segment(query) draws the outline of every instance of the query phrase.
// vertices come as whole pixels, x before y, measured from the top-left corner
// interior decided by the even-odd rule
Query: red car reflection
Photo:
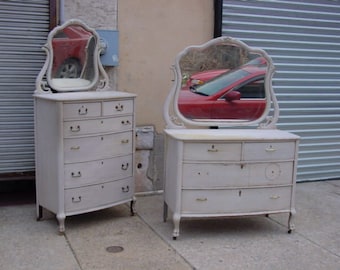
[[[260,66],[244,65],[237,69],[226,72],[208,81],[203,84],[190,87],[190,91],[180,91],[178,102],[179,111],[187,118],[194,119],[227,119],[250,120],[254,120],[260,117],[264,112],[266,104],[264,85],[264,79],[266,72],[266,68]]]
[[[204,84],[206,82],[230,70],[231,69],[217,69],[213,70],[209,70],[196,73],[192,75],[186,80],[186,83],[182,90],[188,90],[192,86]],[[251,65],[259,67],[265,67],[267,66],[267,62],[265,58],[263,57],[257,57],[244,64],[245,65]]]
[[[65,28],[61,31],[53,38],[52,42],[53,52],[53,56],[52,77],[57,78],[79,78],[85,62],[87,58],[87,51],[89,44],[93,37],[91,33],[87,31],[81,26],[72,25]]]

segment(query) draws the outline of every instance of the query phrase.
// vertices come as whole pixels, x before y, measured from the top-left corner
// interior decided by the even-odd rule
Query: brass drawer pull
[[[81,172],[79,171],[76,173],[72,172],[71,175],[74,179],[75,178],[81,177]]]
[[[269,198],[272,199],[279,199],[281,197],[278,195],[273,195]]]
[[[209,151],[207,152],[218,152],[218,149],[215,148],[215,145],[211,145],[211,148],[207,150]]]
[[[79,150],[80,148],[80,146],[73,146],[69,148],[72,150]]]
[[[124,105],[120,104],[119,104],[115,106],[116,111],[120,111],[119,112],[124,110]]]
[[[201,202],[207,201],[209,199],[205,198],[196,198],[196,201]]]
[[[80,126],[79,125],[75,127],[71,126],[70,127],[70,131],[73,132],[79,132],[80,130]]]
[[[129,139],[124,139],[120,141],[122,142],[120,143],[126,144],[124,143],[129,143]]]
[[[89,110],[85,107],[83,106],[78,110],[78,114],[81,115],[87,115],[88,111]]]
[[[72,197],[72,203],[80,203],[82,198],[80,197],[82,196],[78,196],[78,198],[76,198]]]
[[[129,163],[125,163],[127,164],[122,164],[121,167],[122,170],[127,170],[129,166]]]
[[[126,187],[122,187],[122,192],[127,193],[129,192],[129,186],[127,185]]]
[[[271,145],[264,150],[267,152],[274,152],[277,150]]]
[[[122,120],[121,123],[123,125],[130,125],[131,124],[129,120],[124,121],[126,120]]]

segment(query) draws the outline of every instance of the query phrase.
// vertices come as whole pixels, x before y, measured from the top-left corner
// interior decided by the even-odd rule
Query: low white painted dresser
[[[97,210],[131,201],[131,209],[133,213],[134,193],[134,138],[135,130],[134,107],[135,95],[123,92],[113,91],[104,91],[102,92],[86,92],[39,94],[34,95],[35,101],[36,167],[37,203],[38,219],[42,218],[42,210],[45,208],[56,214],[59,224],[59,232],[65,231],[64,221],[66,216]]]
[[[241,41],[230,37],[219,37],[200,45],[189,46],[177,55],[174,66],[175,80],[172,88],[165,102],[163,114],[166,124],[164,131],[165,141],[165,169],[163,218],[165,222],[170,211],[174,227],[172,235],[174,240],[179,236],[181,218],[196,218],[198,223],[200,218],[263,215],[282,213],[288,213],[288,233],[294,229],[293,218],[295,214],[295,192],[299,139],[297,135],[277,129],[277,122],[279,118],[279,105],[272,87],[272,79],[275,69],[271,59],[264,50],[250,47]]]
[[[164,221],[167,217],[168,206],[173,214],[174,229],[172,237],[176,238],[179,234],[179,226],[181,217],[205,217],[259,215],[285,212],[290,213],[289,230],[293,230],[292,216],[295,212],[294,196],[295,192],[295,175],[297,160],[298,141],[299,137],[290,133],[278,130],[210,129],[199,130],[177,129],[165,129],[166,139],[166,172],[164,192]]]

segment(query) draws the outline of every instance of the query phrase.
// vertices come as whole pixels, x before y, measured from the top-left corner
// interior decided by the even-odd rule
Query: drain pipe
[[[214,0],[214,38],[216,38],[222,36],[222,23],[223,15],[222,17],[223,7],[223,0]]]
[[[62,25],[63,24],[65,20],[64,15],[64,0],[59,0],[59,25]]]

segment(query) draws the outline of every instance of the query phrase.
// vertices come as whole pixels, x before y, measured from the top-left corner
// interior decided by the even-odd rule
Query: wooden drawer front
[[[190,164],[187,163],[183,165],[183,182],[182,184],[183,188],[194,187],[194,188],[221,187],[246,186],[248,183],[249,167],[244,167],[239,164]]]
[[[66,212],[86,210],[91,211],[91,208],[94,208],[116,203],[121,201],[128,200],[132,197],[134,193],[134,189],[133,178],[128,178],[122,180],[116,181],[90,186],[80,188],[70,189],[65,190],[65,208]]]
[[[95,134],[116,131],[120,131],[131,130],[133,127],[133,116],[122,116],[120,117],[100,119],[86,120],[74,121],[70,121],[64,122],[64,136],[69,137],[90,134]]]
[[[205,214],[209,215],[214,214],[239,214],[264,213],[268,211],[274,211],[289,210],[291,201],[290,200],[292,191],[290,187],[281,187],[277,188],[239,189],[221,190],[223,189],[215,190],[184,190],[182,194],[182,208],[181,212],[184,214]]]
[[[289,185],[293,184],[293,171],[294,165],[293,161],[289,162],[267,163],[261,163],[249,164],[245,165],[246,169],[248,166],[249,174],[249,186],[282,185]]]
[[[96,117],[101,115],[101,103],[99,102],[88,102],[86,103],[65,103],[63,106],[64,119],[76,118],[80,119],[78,118]]]
[[[79,187],[92,184],[100,183],[104,181],[109,181],[121,179],[131,177],[133,173],[133,165],[132,155],[118,157],[96,161],[68,164],[65,165],[65,188],[70,188]]]
[[[103,115],[106,116],[116,115],[125,114],[132,114],[133,110],[133,101],[132,99],[130,100],[126,100],[108,101],[103,103]]]
[[[132,145],[133,147],[133,141],[132,132],[124,132],[122,133],[111,134],[100,136],[96,136],[77,138],[69,138],[64,140],[64,159],[65,163],[71,163],[96,160],[107,158],[110,158],[116,156],[129,154],[133,152]]]
[[[255,143],[244,143],[244,161],[263,160],[268,160],[272,161],[277,160],[289,160],[294,159],[295,151],[295,142],[259,142]]]
[[[241,143],[184,143],[184,160],[212,160],[233,161],[239,161],[241,157]]]

